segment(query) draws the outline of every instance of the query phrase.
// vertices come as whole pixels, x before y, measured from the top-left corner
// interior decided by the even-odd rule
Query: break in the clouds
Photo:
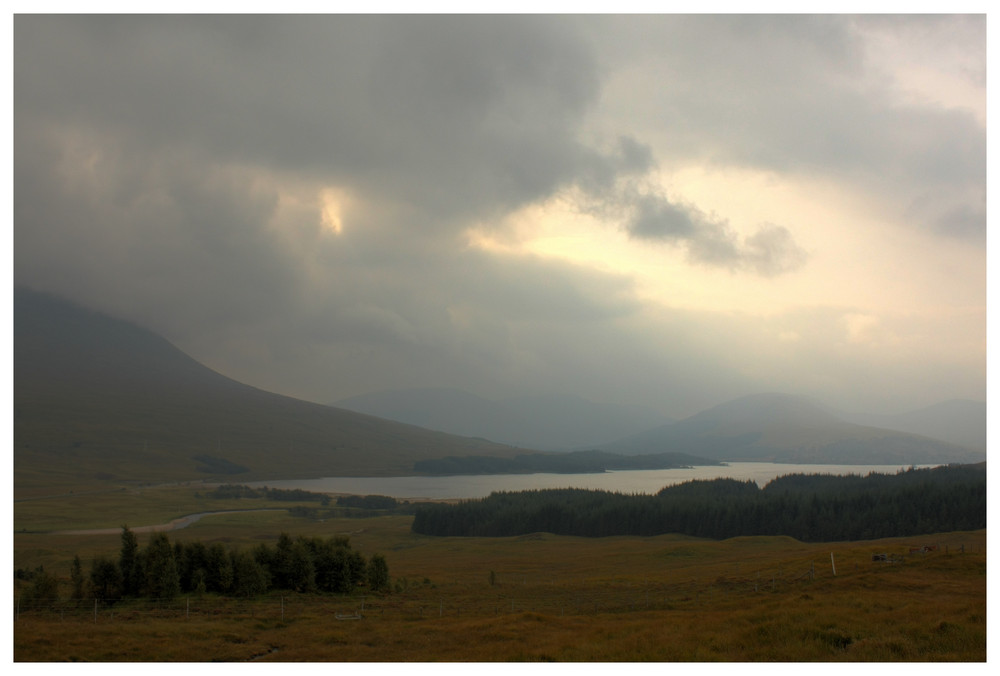
[[[14,281],[111,311],[156,329],[220,371],[260,386],[323,402],[391,387],[452,386],[487,395],[566,390],[600,401],[654,403],[675,415],[750,391],[781,389],[849,401],[852,393],[884,403],[896,395],[918,405],[953,396],[985,397],[985,17],[715,16],[16,16],[14,22]],[[882,376],[876,364],[892,357]]]
[[[597,42],[598,47],[617,68],[609,77],[605,108],[651,131],[645,140],[670,150],[661,159],[674,167],[694,161],[717,167],[742,166],[775,173],[815,176],[842,182],[880,202],[893,219],[906,216],[910,226],[983,238],[985,231],[985,19],[977,16],[696,16],[641,25],[624,17],[587,28],[616,35],[618,39]],[[974,228],[965,217],[952,225],[940,216],[963,208],[973,215]],[[639,90],[644,95],[632,97],[627,92]]]

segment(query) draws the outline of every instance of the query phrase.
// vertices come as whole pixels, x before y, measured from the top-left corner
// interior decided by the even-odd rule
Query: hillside
[[[598,403],[577,396],[563,395],[510,397],[499,401],[490,400],[459,389],[445,388],[415,388],[370,393],[335,402],[335,406],[453,434],[480,437],[507,444],[547,450],[556,450],[607,443],[664,422],[663,416],[650,409]]]
[[[920,464],[983,461],[986,455],[971,449],[913,434],[847,422],[808,399],[780,394],[757,394],[730,401],[679,421],[600,447],[613,452],[638,454],[680,451],[727,461],[764,461],[794,463],[846,464]]]
[[[892,415],[882,415],[858,413],[844,413],[838,414],[844,419],[858,424],[896,430],[925,436],[985,452],[987,447],[987,402],[953,399],[916,410]]]
[[[516,449],[475,439],[462,438],[266,392],[232,380],[201,365],[161,337],[139,327],[32,291],[16,288],[14,298],[14,482],[16,494],[50,485],[90,484],[111,479],[150,482],[221,477],[243,481],[340,475],[378,475],[411,473],[415,460],[448,455],[513,455]]]

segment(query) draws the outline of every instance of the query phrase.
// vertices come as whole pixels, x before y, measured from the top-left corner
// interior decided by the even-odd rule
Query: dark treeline
[[[337,496],[336,506],[328,509],[320,509],[316,507],[294,506],[289,508],[289,513],[294,516],[319,520],[344,517],[369,517],[374,513],[413,514],[413,506],[407,501],[399,501],[389,496],[377,495],[354,496]],[[332,498],[328,495],[297,489],[255,488],[245,485],[227,484],[218,486],[205,496],[212,499],[259,499],[283,502],[299,501],[304,502],[318,502],[324,507],[331,506]]]
[[[336,518],[367,518],[377,515],[400,514],[413,514],[415,507],[408,501],[399,501],[392,497],[377,495],[352,495],[337,497],[336,506],[328,509],[320,509],[315,507],[295,506],[288,509],[290,515],[319,521]]]
[[[539,532],[579,536],[650,535],[673,533],[716,539],[757,535],[784,535],[808,542],[856,540],[986,528],[986,472],[984,464],[907,470],[893,475],[791,475],[775,479],[762,489],[753,482],[728,479],[693,481],[665,488],[655,495],[630,495],[614,492],[578,489],[541,490],[493,493],[486,498],[450,505],[435,503],[418,506],[412,528],[415,533],[445,536],[508,536]]]
[[[237,597],[254,597],[275,590],[302,592],[349,593],[362,586],[372,591],[384,591],[389,585],[389,573],[385,557],[377,552],[368,559],[352,548],[347,537],[292,537],[282,532],[274,546],[262,542],[248,550],[228,549],[219,543],[205,544],[199,541],[171,543],[164,533],[153,534],[145,548],[140,548],[135,533],[123,526],[119,558],[99,557],[94,560],[88,576],[84,574],[79,556],[75,557],[71,573],[72,599],[93,599],[108,604],[127,598],[169,599],[184,593],[202,594],[209,593]],[[40,568],[32,577],[32,583],[25,595],[25,600],[38,602],[55,601],[58,590],[55,577]]]
[[[192,456],[192,458],[200,464],[196,466],[197,470],[203,473],[228,475],[244,473],[250,471],[247,467],[232,462],[226,459],[204,454]]]
[[[401,503],[396,499],[388,496],[378,495],[350,495],[337,497],[336,504],[339,506],[358,509],[382,511],[387,510],[394,510],[409,503],[405,501]]]
[[[667,469],[690,466],[721,465],[719,461],[698,457],[682,453],[666,453],[629,456],[595,450],[564,453],[541,453],[521,454],[511,458],[488,456],[455,456],[417,461],[414,465],[415,471],[436,475],[518,474],[526,473],[599,473],[616,470],[634,470]]]
[[[330,497],[324,494],[307,491],[300,489],[277,489],[265,487],[259,489],[244,485],[226,484],[217,487],[206,495],[210,499],[261,499],[277,501],[315,501],[327,506],[331,501]]]

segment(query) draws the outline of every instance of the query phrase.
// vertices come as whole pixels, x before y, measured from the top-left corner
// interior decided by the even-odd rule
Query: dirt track
[[[279,509],[256,509],[254,510],[233,510],[205,512],[189,515],[175,519],[165,524],[134,527],[128,529],[135,533],[145,533],[178,530],[186,527],[206,516],[225,514],[249,512],[283,511]],[[55,531],[55,534],[88,535],[109,535],[121,532],[121,527],[113,528]]]

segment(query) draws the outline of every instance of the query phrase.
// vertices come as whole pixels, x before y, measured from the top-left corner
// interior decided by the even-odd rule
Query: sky
[[[15,16],[13,20],[13,283],[64,297],[147,326],[211,368],[253,386],[321,403],[385,389],[451,386],[493,399],[526,394],[572,394],[597,402],[644,405],[676,419],[756,391],[802,394],[849,411],[902,412],[955,397],[986,401],[987,254],[986,241],[986,15],[302,16]]]

